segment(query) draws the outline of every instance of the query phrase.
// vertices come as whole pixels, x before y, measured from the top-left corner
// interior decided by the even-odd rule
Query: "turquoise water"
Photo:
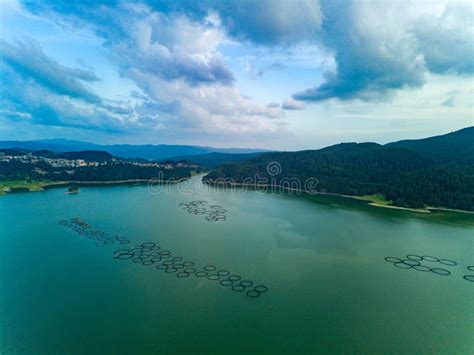
[[[449,353],[470,354],[474,353],[474,283],[463,280],[467,265],[474,265],[474,227],[467,225],[411,217],[407,213],[362,207],[347,207],[342,203],[318,203],[313,199],[252,191],[231,193],[211,188],[201,195],[196,189],[197,178],[186,195],[174,184],[153,195],[146,186],[81,188],[79,195],[66,195],[64,188],[35,193],[14,194],[0,197],[0,354],[139,354],[143,353],[202,354],[418,353]],[[113,250],[122,249],[124,245],[95,246],[93,242],[58,224],[59,220],[77,217],[104,231],[127,237],[133,244],[152,241],[200,265],[210,263],[267,286],[269,291],[254,300],[210,280],[193,277],[182,279],[149,266],[112,259]],[[456,260],[458,267],[438,266],[452,271],[449,276],[395,268],[383,258],[387,256],[403,257],[407,254],[429,255]],[[220,205],[228,210],[226,222],[210,223],[181,209],[178,204],[199,199]]]

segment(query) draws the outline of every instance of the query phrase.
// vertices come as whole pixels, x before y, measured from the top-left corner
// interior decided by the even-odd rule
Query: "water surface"
[[[316,199],[256,192],[230,193],[212,188],[202,196],[194,187],[185,195],[175,185],[153,195],[146,186],[130,187],[125,186],[82,188],[78,195],[66,195],[64,188],[35,193],[13,194],[0,197],[0,354],[70,354],[195,353],[218,354],[229,353],[282,354],[338,353],[474,353],[474,283],[463,280],[467,265],[474,265],[472,216],[462,217],[463,223],[457,223],[456,218],[432,219],[403,212],[356,206],[338,201],[329,204]],[[59,225],[58,220],[79,217],[104,231],[125,236],[134,243],[153,242],[199,264],[210,263],[267,286],[269,291],[254,300],[209,280],[192,277],[181,279],[148,266],[112,259],[112,252],[124,245],[96,247],[94,243]],[[407,254],[429,255],[456,260],[458,267],[445,267],[452,272],[449,276],[398,269],[383,259],[387,256],[403,257]],[[221,205],[228,210],[226,222],[210,223],[179,208],[179,203],[199,199]]]

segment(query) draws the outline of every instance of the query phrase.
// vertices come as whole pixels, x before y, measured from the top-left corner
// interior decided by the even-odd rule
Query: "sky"
[[[118,143],[143,144],[183,144],[222,147],[242,147],[287,150],[312,149],[342,142],[386,142],[437,135],[474,125],[474,5],[470,2],[421,1],[281,0],[219,0],[105,1],[100,0],[38,1],[0,0],[0,140],[19,140],[65,138],[105,144]]]

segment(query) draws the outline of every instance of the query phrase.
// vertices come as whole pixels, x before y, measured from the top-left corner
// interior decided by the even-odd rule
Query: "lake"
[[[41,192],[12,194],[0,197],[0,354],[133,354],[148,353],[193,354],[427,353],[473,354],[474,350],[474,283],[462,278],[472,273],[465,268],[474,264],[474,215],[440,213],[428,216],[367,206],[363,203],[328,197],[307,197],[239,190],[231,192],[202,185],[196,176],[184,188],[177,185],[155,186],[126,186],[81,188],[78,195],[68,195],[62,187]],[[241,276],[241,280],[222,285],[223,277],[216,281],[193,274],[180,278],[177,273],[155,268],[161,261],[146,266],[127,258],[123,260],[113,258],[115,249],[127,249],[143,243],[152,243],[195,264],[197,270],[210,266]],[[128,239],[131,244],[101,244],[57,222],[77,217],[102,232]],[[396,267],[384,257],[404,258],[410,254],[415,266],[419,255],[456,261],[456,267],[424,259],[421,265],[450,271],[448,275]],[[219,205],[227,219],[209,222],[194,206],[180,204],[204,200],[197,208]],[[252,287],[231,289],[243,280],[265,286],[268,291],[246,294]]]

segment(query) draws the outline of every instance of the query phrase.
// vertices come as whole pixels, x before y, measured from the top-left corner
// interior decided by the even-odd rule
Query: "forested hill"
[[[474,164],[474,126],[473,126],[449,134],[416,140],[404,140],[387,144],[386,147],[398,147],[411,149],[419,153],[430,157],[434,159],[446,162],[453,161],[464,163],[469,163]]]
[[[264,153],[255,158],[243,162],[227,164],[207,175],[206,180],[212,182],[219,178],[230,179],[236,182],[256,182],[265,180],[277,185],[286,179],[296,178],[303,182],[310,178],[315,178],[319,181],[316,191],[358,196],[377,194],[382,194],[395,205],[416,208],[428,206],[470,210],[474,210],[474,162],[472,158],[472,140],[467,139],[474,131],[473,127],[443,136],[415,141],[403,141],[383,146],[375,143],[344,143],[318,150],[291,152]],[[270,175],[266,167],[272,162],[278,162],[282,171],[276,175]]]

